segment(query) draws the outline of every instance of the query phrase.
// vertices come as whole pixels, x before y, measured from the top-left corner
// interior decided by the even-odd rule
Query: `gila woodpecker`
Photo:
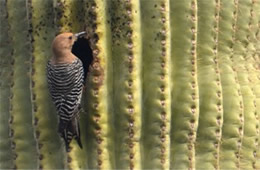
[[[59,117],[59,121],[58,132],[65,141],[66,150],[69,151],[69,144],[74,137],[79,145],[82,149],[82,145],[80,135],[79,119],[80,105],[83,87],[83,81],[84,73],[83,66],[81,60],[76,57],[71,51],[73,45],[77,38],[85,34],[85,32],[75,34],[71,33],[64,33],[57,35],[53,41],[52,46],[53,55],[47,64],[47,78],[48,86],[53,102],[56,107],[57,113]]]

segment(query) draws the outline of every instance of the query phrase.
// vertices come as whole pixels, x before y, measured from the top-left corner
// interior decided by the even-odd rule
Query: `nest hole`
[[[76,56],[82,61],[84,70],[84,81],[86,81],[86,78],[89,71],[89,66],[92,64],[93,60],[93,52],[90,46],[89,40],[83,37],[79,38],[78,38],[76,42],[74,44],[72,48],[72,53]]]

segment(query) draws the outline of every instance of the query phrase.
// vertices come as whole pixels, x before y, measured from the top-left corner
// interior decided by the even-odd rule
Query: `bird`
[[[48,60],[46,68],[47,76],[47,81],[49,92],[56,109],[59,118],[58,127],[58,133],[64,140],[67,153],[69,150],[69,145],[74,137],[80,148],[82,148],[81,138],[80,134],[79,117],[79,113],[81,109],[80,105],[84,83],[84,70],[83,65],[81,60],[71,52],[74,42],[80,37],[86,34],[86,32],[82,32],[74,34],[70,32],[66,32],[60,34],[55,37],[52,43],[52,57]]]

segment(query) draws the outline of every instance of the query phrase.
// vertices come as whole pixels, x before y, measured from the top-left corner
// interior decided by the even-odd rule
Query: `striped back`
[[[53,101],[56,107],[57,111],[59,115],[61,120],[67,121],[71,120],[72,117],[76,116],[77,112],[78,112],[79,106],[81,99],[83,84],[83,80],[84,74],[82,62],[77,58],[73,63],[67,64],[60,64],[52,65],[49,60],[47,64],[47,75],[48,85],[51,95]]]

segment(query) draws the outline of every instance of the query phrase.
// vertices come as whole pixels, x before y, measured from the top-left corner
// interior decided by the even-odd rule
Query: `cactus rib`
[[[12,143],[15,154],[14,162],[15,168],[24,169],[28,168],[33,169],[37,167],[37,159],[36,143],[33,135],[32,120],[31,96],[31,92],[29,88],[30,82],[30,76],[29,72],[30,68],[30,61],[31,57],[30,52],[30,46],[27,32],[29,25],[27,21],[27,13],[26,8],[16,8],[17,6],[26,7],[26,0],[21,0],[19,1],[7,1],[8,19],[10,25],[10,29],[9,33],[14,51],[13,56],[14,60],[13,79],[13,84],[11,88],[12,97],[10,103],[12,107],[11,112],[10,110],[11,115]]]
[[[54,38],[54,33],[55,33],[53,20],[54,16],[53,11],[53,2],[50,0],[33,0],[28,3],[30,11],[31,23],[31,28],[32,32],[31,34],[32,52],[33,56],[32,61],[32,67],[31,72],[32,78],[31,82],[33,106],[33,114],[34,118],[33,122],[35,130],[35,137],[37,141],[37,145],[39,154],[39,164],[38,168],[50,169],[53,168],[57,169],[64,168],[64,150],[57,132],[57,118],[55,110],[50,98],[47,87],[45,68],[47,61],[51,54],[50,51],[52,39]]]
[[[238,9],[238,1],[237,0],[233,1],[227,1],[223,2],[222,7],[220,13],[219,36],[219,44],[222,44],[219,48],[220,71],[221,77],[221,83],[223,91],[223,110],[224,112],[222,132],[222,142],[220,150],[220,169],[233,169],[240,168],[240,152],[241,148],[239,144],[242,138],[243,124],[243,103],[241,94],[240,89],[240,85],[235,81],[237,78],[237,73],[234,68],[234,64],[232,59],[233,53],[234,39],[236,32],[237,19]]]
[[[95,1],[91,0],[91,1],[86,2],[86,10],[90,12],[86,15],[87,31],[90,37],[92,43],[93,53],[94,60],[92,64],[90,73],[88,76],[87,91],[87,95],[88,99],[93,102],[87,101],[88,113],[88,117],[91,124],[87,126],[89,132],[89,136],[96,136],[93,138],[87,138],[87,148],[89,156],[88,155],[89,168],[102,169],[108,169],[115,168],[112,160],[113,156],[112,135],[112,126],[108,126],[112,123],[112,108],[113,108],[111,99],[112,87],[112,70],[111,63],[112,65],[111,52],[109,46],[111,40],[110,35],[110,27],[106,24],[109,20],[108,13],[109,6],[108,8],[109,1],[105,1],[99,0]]]
[[[13,70],[13,65],[11,64],[13,59],[12,55],[13,51],[13,49],[11,46],[10,37],[8,33],[9,27],[8,20],[7,5],[7,1],[0,1],[0,12],[1,10],[0,19],[1,24],[0,35],[0,40],[1,44],[0,49],[0,57],[1,55],[0,66],[1,67],[0,74],[1,78],[0,83],[0,114],[1,112],[0,121],[0,169],[9,169],[13,168],[13,163],[14,165],[13,158],[12,160],[13,155],[11,147],[11,139],[9,138],[9,134],[10,128],[8,119],[10,118],[10,109],[9,111],[10,104],[10,100],[11,92],[10,85],[13,80],[12,72]]]
[[[143,63],[147,63],[143,67],[143,97],[142,132],[142,142],[143,140],[142,151],[143,162],[142,164],[144,169],[169,169],[170,152],[169,148],[170,144],[170,129],[171,111],[170,106],[171,102],[170,87],[170,25],[170,19],[167,12],[169,9],[169,0],[153,0],[151,1],[141,0],[142,16],[142,47]]]
[[[198,76],[200,108],[199,123],[197,135],[196,146],[196,168],[217,169],[219,168],[219,151],[222,132],[223,111],[223,107],[222,88],[220,82],[221,81],[219,69],[218,47],[219,25],[219,12],[221,7],[219,0],[212,0],[208,1],[198,0],[198,43],[199,45],[197,50],[198,52],[198,68],[200,68],[198,71]]]
[[[84,20],[85,16],[84,5],[84,1],[82,0],[56,0],[58,1],[54,1],[55,15],[57,26],[57,31],[60,32],[78,32],[83,30],[84,28]]]
[[[258,21],[255,22],[255,27],[256,31],[254,35],[254,46],[255,50],[253,55],[254,61],[254,71],[256,71],[255,80],[252,81],[255,82],[255,86],[254,89],[256,97],[256,110],[257,112],[255,114],[257,120],[258,118],[258,125],[256,125],[258,137],[259,138],[255,139],[255,144],[257,145],[256,150],[257,148],[256,155],[256,168],[260,169],[260,74],[259,70],[260,70],[259,64],[260,60],[259,54],[260,48],[260,42],[259,44],[260,36],[260,1],[257,1],[257,5],[255,12],[254,10],[254,14],[255,18],[258,18]]]
[[[197,10],[197,0],[190,0],[188,1],[178,1],[170,3],[171,19],[171,51],[172,59],[171,57],[172,65],[172,96],[171,105],[172,109],[171,134],[171,157],[170,168],[172,169],[195,168],[195,147],[196,135],[199,112],[198,87],[197,82]]]
[[[244,128],[242,141],[241,156],[241,168],[249,169],[254,167],[254,162],[255,160],[254,155],[255,147],[254,143],[255,141],[252,135],[256,134],[255,125],[254,114],[255,110],[254,103],[255,97],[250,87],[249,78],[249,74],[246,67],[246,62],[245,57],[247,50],[248,39],[247,38],[248,24],[250,20],[250,6],[251,4],[249,0],[247,1],[240,1],[239,8],[237,27],[236,42],[234,47],[235,51],[233,61],[234,59],[235,68],[237,72],[238,76],[237,81],[240,84],[242,97],[243,97],[244,111]]]
[[[254,56],[255,48],[254,44],[257,43],[255,36],[257,31],[256,26],[255,28],[257,21],[258,23],[257,17],[255,17],[254,18],[256,9],[259,8],[260,3],[259,1],[251,0],[250,3],[249,14],[249,18],[247,28],[247,35],[246,35],[248,43],[247,42],[245,54],[243,57],[247,64],[245,66],[248,76],[248,80],[249,88],[250,88],[253,95],[253,109],[252,107],[253,112],[250,119],[247,121],[253,124],[251,125],[256,127],[250,127],[254,130],[250,130],[255,134],[250,134],[256,136],[251,139],[251,144],[253,144],[252,148],[254,153],[250,153],[253,155],[252,160],[252,168],[256,169],[260,169],[260,163],[257,159],[257,154],[258,144],[256,141],[259,137],[256,135],[259,134],[259,121],[257,115],[257,94],[260,89],[254,87],[257,85],[257,70],[255,70],[255,63]]]
[[[113,80],[114,98],[113,98],[115,123],[115,127],[118,131],[115,137],[115,144],[118,148],[115,148],[115,157],[118,158],[115,163],[117,168],[122,169],[120,168],[140,169],[141,167],[140,151],[141,121],[141,47],[140,30],[141,32],[140,23],[140,9],[138,0],[128,0],[122,4],[120,0],[113,0],[110,4],[110,9],[115,6],[117,6],[116,10],[111,10],[111,19],[112,47],[113,62],[114,60]],[[117,71],[119,68],[120,72]]]

